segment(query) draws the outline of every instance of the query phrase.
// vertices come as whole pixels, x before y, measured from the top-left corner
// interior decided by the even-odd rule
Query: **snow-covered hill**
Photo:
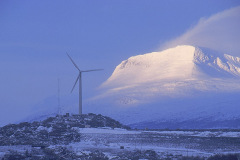
[[[89,107],[101,113],[108,114],[121,121],[127,123],[149,122],[153,121],[164,122],[172,121],[203,120],[205,122],[210,119],[212,121],[216,120],[235,119],[240,116],[240,105],[238,101],[240,94],[240,58],[232,56],[228,54],[221,54],[209,49],[185,45],[182,45],[159,52],[155,52],[134,56],[122,62],[116,68],[111,76],[102,86],[102,94],[90,101]],[[221,127],[227,127],[227,124]]]
[[[85,127],[90,128],[99,128],[97,127],[107,128],[130,129],[128,126],[125,126],[111,118],[105,116],[88,113],[90,114],[76,115],[58,115],[54,117],[49,117],[41,121],[35,121],[31,123],[27,122],[23,122],[18,124],[10,124],[0,128],[0,146],[17,145],[37,145],[43,146],[41,145],[48,146],[54,144],[68,144],[74,142],[79,142],[81,136],[78,130]]]

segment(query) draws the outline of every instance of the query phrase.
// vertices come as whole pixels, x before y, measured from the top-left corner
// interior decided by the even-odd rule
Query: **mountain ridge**
[[[130,84],[125,81],[131,81],[131,83],[140,83],[149,82],[155,80],[168,79],[197,78],[201,78],[203,75],[213,77],[219,77],[218,74],[222,72],[221,76],[228,75],[227,77],[240,77],[240,58],[231,56],[227,54],[219,54],[212,50],[193,46],[183,45],[172,48],[159,52],[154,52],[141,55],[133,56],[121,62],[115,69],[113,73],[110,77],[102,86],[105,87],[113,85],[117,85],[121,84],[125,85]],[[204,69],[212,72],[210,73],[198,73]],[[141,80],[138,79],[141,78]]]
[[[160,52],[154,52],[142,55],[130,57],[129,59],[121,62],[116,68],[113,73],[107,81],[103,83],[102,88],[104,91],[99,97],[111,96],[123,92],[124,97],[129,97],[128,94],[131,97],[136,97],[140,92],[146,96],[154,97],[154,94],[159,94],[163,96],[172,96],[174,95],[178,97],[184,95],[190,95],[194,92],[203,92],[208,91],[219,92],[240,91],[240,86],[238,82],[240,79],[240,58],[231,56],[227,54],[218,55],[216,52],[208,49],[203,50],[197,47],[189,46],[180,46]]]

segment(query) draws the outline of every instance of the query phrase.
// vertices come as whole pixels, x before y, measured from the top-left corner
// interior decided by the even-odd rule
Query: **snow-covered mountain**
[[[127,123],[154,122],[159,122],[196,120],[204,120],[206,123],[206,119],[213,121],[231,120],[236,119],[240,116],[240,104],[238,100],[240,96],[240,58],[232,56],[228,54],[221,54],[209,49],[185,45],[182,45],[159,52],[155,52],[134,56],[120,63],[116,68],[108,80],[102,84],[102,94],[96,97],[89,102],[89,107],[93,110],[104,114],[108,114],[121,121]],[[221,127],[228,127],[226,125]]]
[[[104,86],[111,86],[115,87],[120,86],[120,87],[145,83],[158,82],[162,80],[188,80],[212,78],[235,77],[240,77],[240,58],[231,56],[227,54],[221,55],[213,51],[185,45],[186,46],[178,46],[174,48],[168,49],[161,52],[154,52],[142,55],[131,57],[127,60],[123,61],[120,65],[117,66],[112,75],[104,84]]]

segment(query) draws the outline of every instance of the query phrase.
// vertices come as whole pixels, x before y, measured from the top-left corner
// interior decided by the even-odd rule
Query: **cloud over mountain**
[[[204,18],[200,19],[200,20],[197,25],[196,25],[187,31],[182,35],[172,40],[167,42],[161,46],[161,49],[164,49],[178,45],[184,45],[182,44],[190,45],[194,45],[208,48],[216,50],[221,52],[230,53],[236,56],[240,56],[240,44],[239,46],[240,38],[240,6],[238,6],[213,15],[208,18]]]

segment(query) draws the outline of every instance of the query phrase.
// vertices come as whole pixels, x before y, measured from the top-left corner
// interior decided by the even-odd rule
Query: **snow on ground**
[[[219,136],[224,137],[240,137],[240,132],[223,132],[218,136],[221,137]]]
[[[226,153],[238,153],[236,148],[238,148],[238,142],[236,143],[237,145],[232,144],[229,139],[240,138],[240,131],[179,131],[140,131],[142,130],[134,131],[130,131],[121,129],[101,128],[82,128],[78,131],[82,134],[82,141],[78,143],[73,143],[69,145],[72,149],[73,147],[76,152],[100,150],[108,155],[114,156],[119,153],[123,153],[127,151],[142,150],[152,150],[156,151],[159,155],[165,156],[170,154],[175,155],[192,156],[196,156],[207,157],[219,153],[225,154]],[[124,150],[119,148],[124,145]]]
[[[173,131],[155,131],[137,130],[128,130],[119,128],[115,128],[113,129],[108,127],[104,127],[102,128],[78,128],[78,131],[83,134],[122,134],[120,135],[128,134],[132,134],[151,133],[163,134],[174,135],[181,135],[188,136],[205,137],[240,137],[240,131],[196,131]]]
[[[217,137],[240,137],[240,131],[232,131],[228,132],[222,131],[144,131],[142,132],[149,133],[157,133],[162,134],[179,135],[184,135],[200,137],[214,137],[212,136]]]
[[[170,155],[195,156],[208,157],[220,153],[220,154],[233,153],[239,153],[240,143],[240,131],[232,130],[234,131],[216,130],[203,131],[197,130],[186,131],[184,130],[173,131],[165,130],[156,131],[142,130],[128,130],[117,128],[114,129],[105,127],[103,128],[76,128],[81,134],[81,142],[71,143],[65,146],[72,150],[79,155],[89,153],[98,150],[111,157],[137,150],[153,150],[163,157],[166,157]],[[23,152],[27,150],[31,150],[31,146],[22,146],[0,146],[0,157],[1,157],[10,150],[15,150],[19,152]],[[57,146],[53,145],[48,148],[53,148]],[[122,146],[125,149],[121,149]]]
[[[139,134],[142,132],[138,131],[129,131],[125,129],[117,128],[112,129],[107,127],[103,127],[105,128],[80,128],[77,130],[81,133],[90,133],[99,134],[97,133],[104,134]]]

